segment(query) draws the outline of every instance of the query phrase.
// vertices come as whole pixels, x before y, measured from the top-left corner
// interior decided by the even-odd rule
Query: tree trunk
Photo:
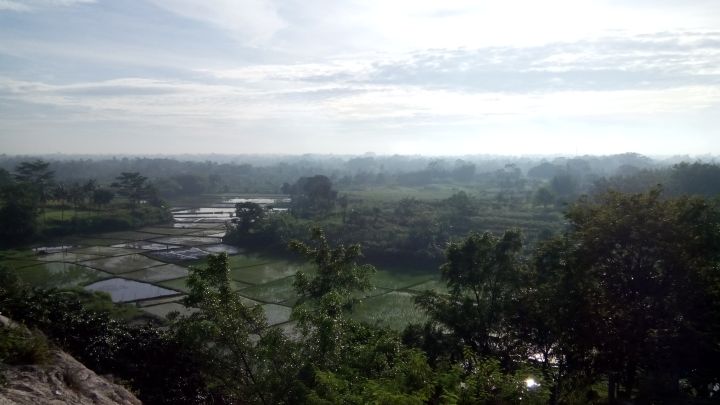
[[[608,403],[611,405],[617,404],[617,383],[615,374],[610,374],[608,380]]]

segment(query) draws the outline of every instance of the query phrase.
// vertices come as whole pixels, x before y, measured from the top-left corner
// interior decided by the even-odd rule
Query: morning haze
[[[719,0],[0,0],[0,404],[155,405],[367,405],[708,405],[720,403],[720,17]]]

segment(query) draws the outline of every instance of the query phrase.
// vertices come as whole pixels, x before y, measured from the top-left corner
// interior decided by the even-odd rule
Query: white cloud
[[[4,0],[0,0],[0,11],[4,10],[11,11],[29,11],[31,10],[29,6],[25,4],[20,3],[16,1]]]
[[[689,29],[715,29],[720,18],[720,7],[707,2],[700,6],[684,2],[654,6],[636,5],[631,1],[583,0],[506,0],[500,1],[448,0],[440,2],[433,0],[352,0],[332,2],[285,0],[291,6],[284,6],[282,15],[288,20],[288,27],[273,43],[294,54],[303,55],[314,54],[321,55],[379,51],[388,52],[406,52],[419,49],[500,46],[535,46],[551,43],[603,37],[612,34],[626,35]]]
[[[249,138],[244,146],[255,151],[282,151],[290,141],[300,151],[339,151],[352,145],[357,150],[382,149],[383,142],[394,142],[396,151],[436,151],[438,147],[459,148],[498,145],[475,137],[480,131],[507,140],[507,151],[521,143],[540,150],[543,142],[550,148],[585,133],[595,133],[597,148],[608,143],[602,132],[608,130],[625,135],[675,132],[685,138],[695,135],[717,150],[716,133],[720,108],[720,5],[709,0],[691,2],[638,0],[514,0],[479,2],[475,0],[354,0],[332,1],[272,0],[149,0],[142,2],[119,2],[111,7],[89,7],[81,13],[64,13],[62,20],[25,12],[0,32],[0,54],[9,60],[0,71],[0,133],[25,133],[25,128],[36,128],[43,137],[69,139],[77,128],[90,134],[127,129],[147,142],[157,134],[182,134],[211,149],[205,139],[233,138],[238,132]],[[91,2],[87,0],[0,0],[0,10],[36,11]],[[554,142],[529,140],[537,133]],[[642,139],[654,146],[653,134]],[[261,137],[267,149],[255,146]]]
[[[274,4],[269,0],[149,0],[154,4],[166,10],[186,18],[201,21],[213,25],[229,32],[239,39],[251,45],[259,45],[267,43],[280,30],[286,26],[285,21],[280,17]]]
[[[183,122],[201,119],[210,122],[226,120],[238,122],[279,121],[304,116],[312,121],[353,122],[361,121],[381,123],[402,118],[409,127],[423,120],[449,122],[481,121],[493,117],[510,122],[518,118],[561,118],[576,117],[659,116],[663,114],[686,113],[720,106],[720,86],[685,86],[668,89],[601,91],[565,91],[515,94],[498,92],[461,92],[412,86],[335,83],[296,83],[291,86],[255,86],[251,84],[208,84],[179,81],[127,78],[107,81],[60,85],[4,79],[0,80],[0,93],[3,98],[30,103],[79,110],[84,120],[114,118],[140,122],[167,119],[181,126]]]
[[[23,12],[36,11],[45,8],[61,6],[72,6],[82,4],[95,3],[95,0],[0,0],[0,11],[14,11]]]

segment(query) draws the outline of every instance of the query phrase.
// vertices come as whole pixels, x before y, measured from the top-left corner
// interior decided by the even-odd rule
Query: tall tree
[[[238,230],[242,235],[249,235],[253,229],[259,227],[266,215],[266,209],[261,205],[257,203],[246,201],[248,202],[237,203],[235,207],[236,222]]]
[[[0,189],[0,228],[0,245],[7,246],[17,246],[30,241],[37,231],[37,214],[38,212],[36,195],[22,184],[14,184]]]
[[[720,361],[720,222],[720,209],[702,199],[686,197],[670,200],[662,198],[660,188],[646,193],[630,195],[611,192],[600,197],[598,201],[582,200],[569,210],[570,232],[543,253],[544,271],[557,272],[555,279],[566,285],[558,285],[549,313],[566,317],[565,326],[573,325],[570,334],[559,335],[571,358],[592,366],[595,372],[608,376],[609,399],[678,400],[681,378],[694,386],[695,391],[707,396],[707,386],[717,381],[720,375],[709,370]],[[654,386],[652,392],[642,387]]]
[[[292,199],[292,209],[294,213],[300,216],[313,216],[326,214],[333,208],[337,198],[337,191],[332,188],[332,182],[327,176],[321,175],[317,175],[312,177],[302,177],[293,185],[288,187],[283,186],[284,192],[290,192]]]
[[[533,197],[533,205],[542,205],[544,209],[550,204],[551,204],[555,201],[555,197],[553,193],[546,187],[540,187],[535,193]]]
[[[44,214],[47,201],[50,196],[50,191],[54,178],[54,171],[48,169],[51,163],[39,160],[21,162],[15,169],[15,181],[28,185],[38,202],[37,206]]]
[[[69,200],[70,196],[68,188],[65,184],[57,184],[53,189],[52,193],[53,199],[59,201],[60,203],[61,217],[61,221],[65,221],[64,220],[65,203]]]
[[[93,202],[96,206],[100,207],[104,206],[108,204],[113,200],[114,196],[114,191],[104,188],[99,188],[94,191],[92,196]]]
[[[376,270],[370,265],[361,265],[357,263],[361,255],[360,245],[345,246],[341,245],[332,247],[321,229],[315,228],[312,232],[310,245],[295,240],[290,243],[290,248],[306,257],[314,266],[314,276],[300,270],[295,277],[294,286],[300,298],[294,310],[294,316],[299,320],[299,324],[307,339],[315,343],[309,347],[308,355],[319,365],[331,368],[336,365],[347,349],[345,345],[352,336],[353,323],[344,316],[344,312],[349,308],[354,293],[366,291],[370,288],[369,276]]]
[[[200,309],[190,315],[173,319],[172,327],[183,341],[197,352],[207,378],[224,393],[226,403],[252,403],[265,404],[288,403],[294,389],[293,382],[300,360],[296,356],[295,344],[284,335],[280,329],[270,327],[264,315],[263,307],[259,305],[253,306],[246,304],[246,300],[233,291],[229,274],[228,254],[222,253],[216,256],[209,256],[207,266],[193,268],[188,281],[189,293],[185,301],[186,306]]]
[[[117,182],[113,183],[112,186],[118,189],[118,193],[128,199],[131,208],[135,209],[140,200],[142,200],[146,194],[147,188],[147,178],[141,175],[137,172],[124,172],[116,178]]]
[[[489,233],[481,234],[473,233],[460,242],[451,243],[446,252],[446,263],[441,267],[442,279],[447,282],[449,294],[445,295],[434,292],[427,292],[417,298],[419,306],[427,310],[433,321],[451,333],[459,350],[463,346],[468,346],[480,355],[501,355],[507,360],[515,348],[516,341],[512,336],[510,319],[522,288],[522,274],[524,267],[519,255],[522,247],[520,233],[516,231],[508,231],[500,238]]]

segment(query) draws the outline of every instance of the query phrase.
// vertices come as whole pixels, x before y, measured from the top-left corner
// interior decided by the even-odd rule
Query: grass
[[[20,279],[26,283],[34,287],[45,288],[63,288],[86,284],[99,280],[111,277],[111,275],[100,271],[83,266],[69,263],[62,263],[54,262],[52,263],[46,263],[17,270],[17,274]]]
[[[428,290],[435,291],[439,293],[444,294],[448,293],[447,283],[440,280],[431,280],[408,288],[410,290],[416,292],[422,292]]]
[[[166,303],[175,302],[179,302],[187,296],[184,295],[177,295],[179,296],[166,297],[156,298],[138,301],[137,304],[141,307],[157,305]]]
[[[193,229],[189,229],[166,227],[145,227],[141,229],[142,232],[160,235],[172,236],[183,235],[193,232]]]
[[[5,250],[0,252],[0,265],[4,265],[14,269],[17,269],[30,266],[39,264],[40,263],[36,258],[35,253],[29,250]]]
[[[362,190],[354,190],[345,192],[353,200],[359,199],[366,203],[378,203],[382,202],[391,203],[399,201],[405,198],[413,198],[418,200],[431,201],[446,199],[460,191],[464,191],[470,194],[474,194],[474,189],[463,186],[444,184],[430,184],[430,185],[414,187],[402,186],[390,186],[374,187]]]
[[[293,275],[302,268],[305,271],[309,270],[309,266],[285,261],[280,261],[268,262],[266,258],[241,255],[230,257],[230,274],[232,279],[252,284],[261,284],[280,279]]]
[[[65,252],[59,252],[43,255],[38,255],[37,258],[39,261],[48,262],[63,262],[70,263],[83,261],[101,258],[102,256],[90,254],[83,253]]]
[[[184,267],[172,264],[165,264],[167,265],[158,266],[147,269],[143,269],[127,273],[123,273],[122,277],[147,282],[157,282],[171,280],[186,277],[188,276],[188,269]]]
[[[43,220],[48,221],[59,221],[70,222],[74,218],[98,218],[107,216],[115,210],[109,211],[105,211],[90,209],[85,209],[79,208],[77,211],[69,207],[64,209],[64,211],[59,208],[53,207],[47,207],[43,215],[42,213],[39,218],[41,224]]]
[[[183,315],[189,315],[198,310],[194,308],[188,308],[179,303],[175,302],[171,302],[162,304],[144,307],[141,310],[151,314],[162,318],[166,318],[170,313],[177,312]]]
[[[4,363],[11,365],[42,364],[48,361],[50,356],[50,346],[44,335],[38,331],[31,331],[24,327],[20,326],[5,327],[0,324],[0,365]]]
[[[185,293],[190,292],[187,284],[188,277],[184,277],[176,279],[160,282],[156,285],[168,288]],[[249,285],[244,283],[231,280],[231,285],[234,290],[241,290],[248,287]]]
[[[111,273],[116,274],[120,274],[148,268],[165,264],[165,263],[151,259],[139,254],[131,254],[122,256],[102,258],[83,262],[83,265]]]
[[[294,301],[297,297],[293,285],[294,277],[287,277],[285,278],[259,285],[251,286],[238,291],[240,294],[258,301],[270,303],[280,303],[290,300]]]
[[[125,241],[137,241],[150,239],[155,238],[159,235],[154,234],[136,231],[118,231],[116,232],[110,232],[96,235],[96,237],[104,239],[111,239]]]
[[[98,256],[109,256],[111,257],[144,252],[141,249],[123,248],[103,246],[94,246],[77,249],[72,249],[72,253],[78,254],[78,253]]]
[[[209,244],[217,244],[222,242],[221,238],[216,238],[196,236],[166,236],[156,237],[157,235],[153,235],[156,236],[151,240],[158,243],[171,244],[185,246],[197,246]]]
[[[289,321],[292,310],[291,308],[284,306],[272,304],[267,304],[262,306],[267,320],[269,325],[274,325],[282,323]]]
[[[160,286],[169,288],[178,291],[185,293],[189,291],[187,284],[187,277],[155,283]]]
[[[394,289],[399,289],[406,288],[429,281],[437,277],[437,273],[422,272],[414,273],[406,270],[394,269],[378,269],[376,273],[372,275],[370,281],[372,285],[379,288]]]
[[[102,246],[109,246],[118,244],[122,244],[127,242],[127,240],[122,239],[104,238],[99,237],[95,238],[75,239],[71,239],[72,243],[78,245],[87,247]]]
[[[222,230],[216,229],[203,229],[201,230],[196,230],[186,234],[186,235],[193,236],[202,236],[217,237],[221,238],[225,236],[226,232],[223,228]]]
[[[388,327],[395,330],[401,330],[411,323],[423,323],[428,319],[426,314],[421,310],[416,307],[413,300],[415,295],[407,292],[402,292],[394,291],[382,295],[366,299],[355,305],[351,314],[351,318],[373,325]]]

